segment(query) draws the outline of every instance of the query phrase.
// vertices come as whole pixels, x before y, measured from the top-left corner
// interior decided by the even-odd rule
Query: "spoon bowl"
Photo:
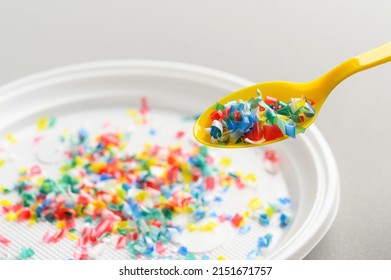
[[[313,107],[315,111],[315,115],[311,118],[307,118],[304,122],[300,123],[300,127],[308,128],[315,120],[318,115],[320,110],[331,91],[341,82],[350,76],[356,73],[381,64],[391,61],[391,42],[350,59],[339,65],[324,75],[317,79],[309,82],[299,83],[295,82],[277,81],[268,82],[256,84],[239,90],[228,95],[219,100],[218,103],[223,104],[235,100],[242,100],[246,101],[257,97],[257,90],[260,90],[263,96],[271,96],[283,102],[287,103],[293,98],[308,98],[314,102]],[[196,139],[201,143],[208,146],[223,148],[241,148],[267,145],[290,138],[286,136],[272,140],[254,144],[243,142],[235,144],[231,143],[224,145],[212,142],[210,134],[206,130],[211,124],[210,114],[216,109],[214,104],[204,111],[195,124],[193,129],[193,133]]]

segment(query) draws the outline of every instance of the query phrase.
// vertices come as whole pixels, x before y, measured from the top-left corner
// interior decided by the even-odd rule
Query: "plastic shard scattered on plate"
[[[254,173],[244,174],[231,168],[232,160],[224,155],[220,160],[215,159],[207,147],[194,143],[186,150],[182,143],[186,133],[180,129],[173,137],[180,142],[176,145],[166,146],[159,144],[146,143],[142,149],[133,153],[128,153],[127,146],[132,143],[128,134],[113,130],[111,122],[107,122],[102,126],[110,131],[93,135],[85,128],[80,129],[75,133],[63,132],[58,142],[63,143],[65,156],[60,171],[60,177],[48,177],[44,171],[44,167],[37,164],[19,170],[19,178],[12,190],[2,188],[3,192],[17,194],[19,198],[15,202],[3,199],[0,206],[6,220],[11,221],[26,222],[31,225],[46,221],[53,224],[53,230],[46,231],[41,241],[48,244],[61,242],[66,238],[75,243],[74,259],[97,259],[111,243],[112,237],[116,236],[115,249],[120,250],[126,249],[131,258],[160,258],[207,259],[208,255],[195,255],[178,242],[183,232],[187,230],[190,234],[215,232],[223,225],[229,225],[241,235],[247,235],[253,228],[246,223],[252,219],[264,226],[268,225],[275,211],[280,213],[279,222],[281,227],[287,227],[289,219],[279,208],[263,205],[258,195],[248,202],[248,210],[240,213],[236,212],[229,213],[216,211],[212,205],[221,203],[230,189],[244,190],[258,181]],[[140,110],[129,109],[129,114],[138,126],[147,126],[150,110],[147,100],[143,97]],[[45,117],[38,121],[37,130],[43,130],[53,126],[55,122]],[[22,248],[18,259],[27,259],[34,255],[32,248]],[[270,233],[263,245],[257,247],[256,257],[259,257],[261,248],[268,247],[271,239]],[[258,218],[259,211],[265,211],[268,220],[267,224]],[[0,243],[7,246],[10,241],[0,234]],[[270,154],[264,158],[278,163],[276,155]],[[156,136],[156,129],[149,129],[150,136]],[[85,220],[81,229],[76,222],[81,219]],[[178,246],[177,254],[173,253],[172,246]],[[42,139],[33,139],[34,144],[39,144]],[[15,137],[8,137],[10,142]],[[216,259],[227,259],[221,256]]]

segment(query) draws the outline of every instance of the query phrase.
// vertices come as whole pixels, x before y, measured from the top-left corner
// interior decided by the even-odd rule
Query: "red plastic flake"
[[[266,96],[265,99],[265,103],[270,106],[271,105],[273,105],[276,110],[278,102],[277,98],[272,97],[270,96]]]
[[[311,98],[306,98],[307,101],[312,105],[316,104],[315,103]]]
[[[42,170],[40,166],[39,165],[35,165],[31,167],[30,170],[30,175],[32,176],[36,176],[41,174],[42,172]]]
[[[124,249],[126,246],[127,241],[128,243],[129,237],[128,235],[124,236],[121,236],[119,237],[116,245],[116,249]]]
[[[255,141],[260,141],[263,137],[264,132],[263,131],[259,123],[257,122],[254,126],[253,130],[252,130],[247,134],[244,136],[250,140]]]
[[[222,116],[222,111],[220,110],[216,111],[215,111],[210,114],[210,118],[212,121],[215,120],[221,120]]]
[[[231,220],[231,224],[235,227],[239,227],[241,222],[242,222],[243,218],[241,215],[237,214],[235,214]]]
[[[23,209],[18,216],[18,220],[21,221],[25,221],[30,219],[31,215],[30,209],[28,208],[23,208]]]
[[[205,178],[205,188],[209,190],[213,190],[215,187],[215,178],[211,176],[209,176]]]
[[[246,188],[245,187],[246,185],[244,183],[240,178],[237,178],[235,181],[236,186],[240,189]]]
[[[162,255],[165,253],[166,249],[163,244],[162,241],[158,241],[155,246],[155,249],[157,254]]]
[[[43,139],[43,137],[41,136],[35,136],[33,139],[33,144],[37,144],[41,142]]]
[[[185,131],[181,130],[176,133],[176,138],[178,139],[182,139],[185,135]]]
[[[218,216],[218,220],[222,223],[226,221],[226,215],[225,214],[221,214]]]
[[[281,131],[277,125],[265,125],[263,126],[264,130],[264,137],[266,141],[269,141],[277,139],[283,137],[284,135]]]
[[[148,99],[146,97],[142,97],[141,100],[141,106],[140,113],[144,115],[144,114],[148,113],[150,109],[149,110]]]
[[[4,245],[8,245],[12,242],[4,236],[0,234],[0,243]]]
[[[267,160],[274,162],[278,162],[279,160],[276,155],[276,152],[274,150],[270,149],[266,150],[265,150],[264,154],[264,158]]]

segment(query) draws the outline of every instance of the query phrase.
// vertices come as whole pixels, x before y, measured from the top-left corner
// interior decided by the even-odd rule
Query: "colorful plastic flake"
[[[272,141],[286,136],[295,138],[297,133],[302,133],[305,129],[299,125],[316,114],[311,102],[304,98],[292,98],[289,103],[282,102],[273,97],[269,96],[263,98],[261,92],[257,89],[257,97],[246,101],[241,100],[237,101],[231,101],[225,104],[221,104],[217,103],[215,110],[210,115],[210,119],[211,123],[207,130],[211,137],[211,142],[221,144],[221,145],[243,143],[258,144],[264,142]]]

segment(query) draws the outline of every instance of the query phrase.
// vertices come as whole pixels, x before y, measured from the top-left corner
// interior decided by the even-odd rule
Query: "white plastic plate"
[[[168,62],[136,60],[132,61],[107,61],[71,66],[49,71],[12,82],[0,88],[0,143],[6,146],[5,135],[11,132],[19,141],[17,145],[8,145],[8,151],[13,159],[0,168],[0,185],[12,186],[16,181],[18,168],[30,166],[37,163],[43,166],[46,174],[55,177],[63,157],[58,148],[58,135],[65,129],[76,131],[83,126],[93,134],[104,131],[102,124],[109,121],[113,129],[121,129],[131,123],[126,110],[139,107],[141,95],[149,98],[151,110],[151,118],[148,126],[136,128],[130,149],[136,152],[146,141],[170,144],[179,128],[185,130],[188,137],[192,138],[192,122],[183,122],[183,116],[190,116],[200,112],[216,100],[233,91],[254,83],[229,74],[197,66]],[[288,228],[282,229],[277,226],[264,228],[255,220],[250,222],[252,229],[249,234],[241,236],[230,226],[219,226],[214,233],[190,234],[185,232],[179,241],[196,254],[207,254],[213,258],[222,255],[230,259],[245,259],[248,252],[255,248],[258,236],[271,232],[274,237],[271,246],[261,254],[264,259],[301,259],[320,241],[331,225],[336,215],[339,201],[339,179],[336,164],[330,149],[318,129],[313,125],[303,136],[271,145],[282,161],[278,174],[271,174],[265,171],[263,156],[264,148],[232,150],[211,149],[216,158],[227,156],[232,158],[233,164],[232,168],[247,173],[254,172],[259,180],[257,186],[240,191],[234,190],[230,192],[219,207],[228,211],[244,212],[249,199],[258,194],[264,203],[275,201],[279,197],[289,196],[292,202],[290,213],[293,218]],[[0,216],[0,232],[13,240],[7,251],[8,256],[13,259],[22,246],[32,247],[36,252],[34,259],[67,259],[73,256],[74,242],[66,239],[56,244],[44,244],[40,240],[47,229],[54,229],[49,223],[40,223],[32,227],[22,223],[7,222]],[[43,116],[54,116],[58,119],[56,127],[42,133],[44,137],[41,143],[33,145],[32,140],[37,134],[35,127],[37,119]],[[115,250],[113,245],[107,247],[99,259],[127,259],[130,255],[124,250]],[[156,135],[150,135],[150,129],[156,130]]]

